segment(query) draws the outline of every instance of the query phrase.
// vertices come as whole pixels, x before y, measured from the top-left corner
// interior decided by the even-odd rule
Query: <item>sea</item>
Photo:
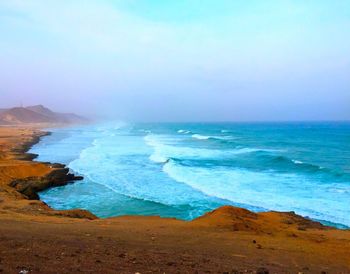
[[[99,124],[62,128],[48,129],[52,134],[42,138],[40,142],[32,147],[30,152],[38,154],[37,161],[66,164],[75,174],[83,175],[84,179],[61,187],[52,188],[39,193],[41,199],[55,209],[66,209],[81,208],[89,210],[101,218],[124,215],[156,215],[186,220],[191,220],[223,205],[239,206],[257,212],[273,210],[280,211],[293,211],[298,214],[338,228],[348,228],[350,224],[350,122],[307,122],[235,123],[137,123],[109,122]]]

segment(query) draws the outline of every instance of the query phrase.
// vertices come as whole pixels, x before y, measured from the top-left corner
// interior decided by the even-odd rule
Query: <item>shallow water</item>
[[[273,210],[290,211],[340,227],[350,225],[350,123],[333,122],[329,123],[177,123],[132,124],[113,123],[52,130],[53,134],[44,138],[30,150],[40,155],[37,160],[65,163],[75,172],[84,176],[84,180],[65,186],[50,189],[40,193],[40,197],[51,206],[58,209],[85,208],[102,217],[130,214],[166,216],[189,220],[221,205],[228,204],[244,207],[256,211]]]

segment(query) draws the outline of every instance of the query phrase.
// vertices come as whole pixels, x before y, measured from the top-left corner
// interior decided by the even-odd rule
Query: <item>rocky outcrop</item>
[[[269,233],[281,231],[292,228],[296,229],[298,231],[303,231],[309,229],[315,229],[322,230],[329,229],[329,227],[325,226],[320,223],[298,215],[293,212],[278,212],[274,211],[255,213],[246,209],[230,206],[222,206],[192,221],[191,224],[196,226],[215,227],[219,229],[222,229],[234,231],[247,231],[261,233]]]
[[[59,216],[72,218],[85,219],[94,220],[99,218],[90,212],[91,211],[80,209],[73,209],[71,210],[54,210],[54,216]]]
[[[51,187],[62,186],[75,181],[83,179],[83,177],[72,174],[69,169],[64,164],[45,162],[29,162],[38,156],[32,153],[26,153],[30,148],[39,141],[41,137],[51,134],[50,133],[37,130],[33,130],[28,137],[28,132],[24,132],[18,135],[18,141],[14,142],[15,146],[9,150],[6,158],[12,160],[11,165],[4,168],[2,176],[6,175],[8,179],[3,187],[0,184],[0,196],[15,200],[16,206],[12,207],[13,212],[25,214],[36,215],[57,216],[62,217],[88,219],[92,220],[98,217],[86,210],[81,209],[63,210],[56,210],[52,209],[46,204],[39,200],[38,192],[42,191]],[[34,174],[24,177],[22,176],[25,174]],[[18,164],[13,166],[14,161]],[[29,172],[34,170],[39,172]],[[24,197],[25,201],[21,201]],[[0,197],[0,203],[2,198]]]
[[[260,229],[259,225],[257,225],[257,221],[259,216],[255,213],[245,209],[231,206],[223,206],[219,208],[207,213],[192,221],[192,224],[196,225],[212,227],[216,227],[219,229],[227,229],[235,231],[255,231]]]
[[[19,192],[26,196],[28,199],[35,200],[39,200],[38,192],[42,191],[51,187],[62,186],[74,181],[84,179],[80,176],[76,176],[70,173],[68,168],[55,168],[50,173],[43,177],[29,177],[22,179],[17,179],[12,181],[9,185],[14,188]]]

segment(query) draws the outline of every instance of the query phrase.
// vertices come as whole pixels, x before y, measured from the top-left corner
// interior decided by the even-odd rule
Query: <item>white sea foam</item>
[[[162,156],[156,153],[154,153],[150,155],[149,159],[154,162],[159,163],[166,163],[168,160],[168,158]]]
[[[188,134],[192,132],[188,130],[186,130],[181,129],[176,132],[186,134]]]
[[[176,146],[164,144],[165,141],[163,136],[157,135],[148,135],[144,137],[144,139],[147,145],[152,147],[154,151],[150,156],[149,159],[154,162],[159,163],[164,163],[170,158],[178,158],[182,157],[186,158],[197,157],[205,156],[205,155],[213,157],[216,152],[218,151],[214,151],[206,149],[202,149],[186,147]]]
[[[145,143],[150,146],[154,149],[153,153],[150,155],[149,159],[154,162],[159,163],[164,163],[168,161],[168,159],[174,158],[183,159],[222,159],[234,157],[237,155],[251,153],[261,151],[271,152],[275,152],[276,150],[269,149],[255,148],[238,148],[227,150],[212,149],[191,147],[177,145],[172,143],[173,141],[172,139],[168,139],[169,137],[161,135],[149,134],[144,137]]]
[[[330,191],[334,192],[338,195],[342,195],[346,193],[345,189],[330,190],[320,185],[316,190],[314,187],[314,182],[310,181],[303,177],[293,174],[279,174],[271,172],[256,172],[240,169],[217,168],[214,170],[206,168],[182,166],[174,162],[170,161],[163,166],[163,171],[176,181],[187,184],[197,190],[202,192],[207,195],[231,201],[248,205],[258,205],[263,208],[279,210],[279,211],[294,210],[299,214],[313,218],[341,223],[349,225],[347,210],[343,207],[344,199],[341,201],[330,200],[323,198],[329,195]],[[313,195],[309,196],[312,188]],[[303,187],[299,186],[302,181]],[[294,196],[289,194],[294,192]],[[318,207],[322,203],[322,208]]]
[[[292,158],[292,162],[298,165],[306,164],[304,162],[297,160],[293,160]],[[324,167],[310,164],[307,165],[315,167],[321,170],[322,169],[324,169]]]
[[[213,159],[223,157],[228,157],[233,152],[213,149],[198,148],[192,147],[181,146],[173,144],[173,145],[167,144],[172,142],[164,136],[158,135],[153,135],[148,135],[144,137],[144,139],[147,145],[153,147],[154,151],[150,157],[150,161],[151,160],[158,163],[162,163],[166,162],[169,158],[190,159],[196,159],[200,158],[205,159]]]
[[[293,163],[298,164],[303,164],[303,162],[298,160],[292,160]]]
[[[233,136],[210,136],[197,134],[193,134],[192,137],[192,138],[200,140],[204,140],[213,139],[224,140],[237,139]]]
[[[210,138],[210,136],[206,136],[198,134],[193,134],[192,137],[193,138],[200,140],[206,140]]]

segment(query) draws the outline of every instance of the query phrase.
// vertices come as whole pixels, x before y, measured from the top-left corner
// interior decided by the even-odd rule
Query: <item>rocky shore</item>
[[[19,192],[25,195],[28,199],[35,200],[39,200],[38,192],[42,191],[51,187],[62,186],[75,181],[84,179],[82,176],[76,176],[70,173],[69,168],[62,164],[56,163],[42,163],[47,165],[52,170],[43,176],[31,177],[22,178],[16,179],[10,182],[9,186],[13,187]],[[20,144],[11,150],[14,159],[19,160],[31,161],[35,159],[38,155],[31,153],[27,152],[33,145],[40,141],[40,138],[44,136],[50,135],[50,132],[39,131],[33,134],[32,138]]]
[[[29,177],[20,179],[16,179],[12,181],[9,185],[14,188],[19,192],[25,195],[28,199],[35,200],[39,200],[39,197],[37,193],[51,187],[62,186],[74,181],[84,179],[80,176],[76,176],[73,174],[69,173],[69,169],[64,167],[56,168],[46,175],[41,177]]]
[[[37,193],[51,187],[62,186],[84,178],[82,177],[73,175],[65,165],[57,163],[46,163],[32,162],[38,155],[26,152],[43,137],[51,133],[35,129],[21,128],[6,128],[2,127],[0,130],[0,138],[8,144],[5,146],[0,144],[0,149],[1,153],[0,160],[0,198],[3,193],[11,193],[11,197],[15,197],[15,201],[23,203],[30,202],[27,200],[38,200],[38,203],[29,203],[29,205],[34,205],[34,212],[38,204],[44,210],[40,210],[41,214],[72,216],[78,218],[96,219],[97,217],[88,211],[79,209],[75,210],[59,211],[52,210],[44,203],[40,201]],[[26,209],[30,211],[31,207],[27,205]]]
[[[68,168],[60,164],[43,163],[32,161],[36,156],[25,152],[43,136],[49,134],[33,128],[12,128],[0,127],[0,273],[237,273],[350,273],[350,231],[331,228],[289,212],[276,212],[254,213],[244,209],[227,206],[218,209],[190,222],[156,217],[129,216],[101,219],[86,210],[77,209],[60,211],[52,209],[38,199],[38,192],[51,187],[60,186],[83,178],[70,173]]]

